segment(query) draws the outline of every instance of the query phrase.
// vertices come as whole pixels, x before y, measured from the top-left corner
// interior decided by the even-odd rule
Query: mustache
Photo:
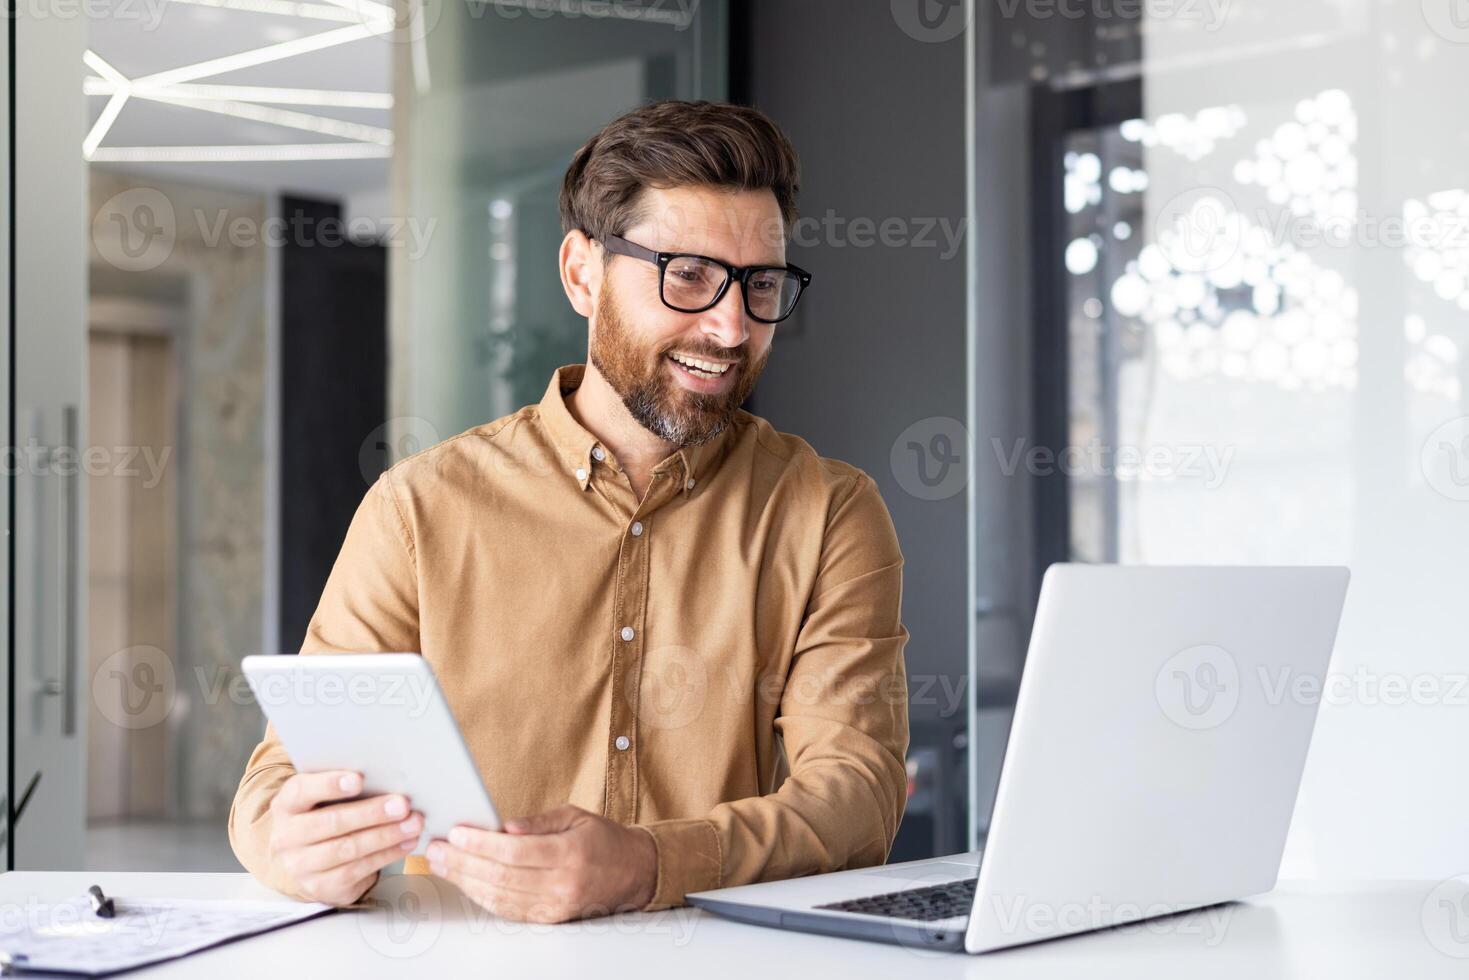
[[[692,356],[715,361],[730,361],[739,366],[746,366],[750,362],[747,347],[727,348],[694,344],[672,344],[659,350],[660,358],[674,351]]]

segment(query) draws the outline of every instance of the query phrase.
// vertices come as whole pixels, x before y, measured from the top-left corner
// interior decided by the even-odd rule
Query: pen
[[[94,884],[88,889],[94,913],[99,917],[110,919],[114,917],[115,913],[114,903],[112,898],[105,896],[100,886]]]

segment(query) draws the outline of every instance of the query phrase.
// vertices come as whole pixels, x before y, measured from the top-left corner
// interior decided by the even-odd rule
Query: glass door
[[[10,801],[12,867],[35,869],[81,867],[85,818],[86,676],[82,660],[86,633],[83,518],[86,502],[81,449],[85,444],[85,244],[77,230],[85,227],[85,171],[79,150],[85,131],[84,107],[75,71],[85,49],[85,20],[50,16],[41,8],[21,7],[12,21],[15,86],[11,135],[14,141],[12,294],[14,368],[9,403],[12,458],[11,610],[11,765],[7,796]]]

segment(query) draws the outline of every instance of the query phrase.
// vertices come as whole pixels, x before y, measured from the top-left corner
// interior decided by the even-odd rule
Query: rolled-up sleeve
[[[384,474],[369,490],[356,511],[308,628],[301,654],[317,654],[351,652],[414,652],[419,650],[417,574],[413,541],[394,493],[389,474]],[[229,818],[229,835],[234,852],[243,866],[265,884],[286,894],[294,894],[293,884],[270,862],[271,803],[281,786],[295,771],[272,726],[267,726],[265,737],[254,750],[235,795]]]
[[[657,821],[642,826],[656,841],[659,868],[652,908],[682,904],[690,892],[883,863],[892,843],[906,803],[907,692],[903,653],[908,634],[901,622],[902,556],[891,519],[873,480],[859,472],[849,491],[833,502],[823,540],[820,571],[804,615],[775,720],[791,773],[774,794],[719,804],[703,817]]]

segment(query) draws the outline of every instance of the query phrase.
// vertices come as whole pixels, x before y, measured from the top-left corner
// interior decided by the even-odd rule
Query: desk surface
[[[1284,883],[1269,895],[1200,912],[975,957],[779,931],[731,923],[692,909],[619,916],[557,926],[534,926],[495,919],[469,903],[453,887],[425,875],[385,878],[374,892],[379,907],[335,914],[134,973],[138,977],[319,977],[504,976],[735,978],[760,980],[789,975],[823,976],[838,966],[843,977],[973,976],[991,980],[1056,977],[1189,978],[1242,977],[1251,980],[1321,976],[1341,980],[1392,977],[1463,979],[1469,972],[1469,912],[1452,904],[1463,895],[1462,884],[1411,881],[1350,884]],[[83,894],[92,882],[116,897],[279,898],[243,874],[16,872],[0,875],[0,915]]]

